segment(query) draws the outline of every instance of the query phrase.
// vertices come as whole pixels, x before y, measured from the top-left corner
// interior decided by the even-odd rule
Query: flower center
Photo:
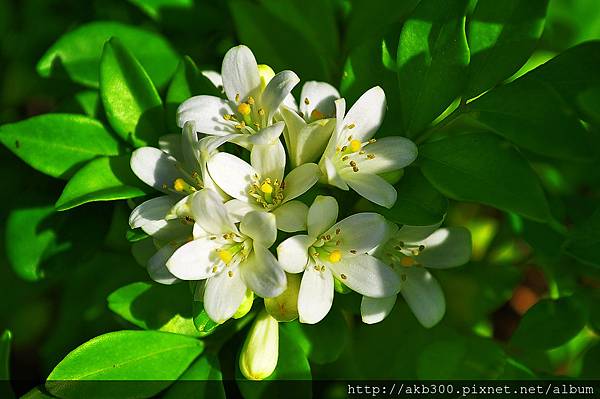
[[[226,265],[229,265],[233,259],[235,255],[239,253],[244,247],[243,243],[238,243],[227,247],[223,247],[216,250],[219,257]]]
[[[252,197],[261,205],[266,209],[271,209],[279,205],[282,201],[284,197],[283,188],[284,190],[284,182],[277,179],[271,180],[269,177],[261,181],[258,176],[254,176],[248,193]]]
[[[360,141],[352,138],[352,136],[348,136],[348,143],[341,147],[336,147],[337,162],[340,169],[351,168],[353,172],[359,172],[360,163],[374,159],[375,155],[372,153],[367,153],[366,148],[371,144],[375,143],[376,139],[371,139],[365,142]],[[346,128],[350,129],[354,128],[354,124],[346,125]]]
[[[237,107],[237,114],[224,114],[223,118],[228,121],[238,122],[234,126],[240,133],[249,134],[254,134],[263,127],[267,127],[266,113],[264,109],[257,106],[255,99],[251,95],[244,102],[240,102]],[[236,102],[239,102],[239,94],[236,97]]]
[[[383,260],[393,268],[398,267],[411,267],[419,264],[416,258],[425,248],[423,245],[409,244],[399,240],[392,239],[385,245],[384,249]]]

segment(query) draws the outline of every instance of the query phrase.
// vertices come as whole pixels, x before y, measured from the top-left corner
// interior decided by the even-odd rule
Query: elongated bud
[[[251,290],[247,290],[244,300],[242,302],[236,312],[233,316],[234,319],[238,319],[241,318],[247,314],[251,309],[253,304],[254,298],[254,294]]]
[[[278,360],[279,344],[279,335],[278,322],[263,309],[256,318],[247,336],[240,355],[239,362],[239,366],[242,373],[248,380],[262,380],[270,376],[276,368]]]
[[[258,66],[258,70],[261,82],[261,89],[264,90],[264,89],[269,82],[275,75],[275,73],[271,67],[265,64],[259,64]]]
[[[277,297],[271,298],[265,298],[264,301],[265,307],[267,312],[278,321],[283,322],[287,322],[295,320],[298,316],[298,309],[297,305],[298,301],[298,296],[301,280],[301,274],[287,274],[287,287],[285,291]]]

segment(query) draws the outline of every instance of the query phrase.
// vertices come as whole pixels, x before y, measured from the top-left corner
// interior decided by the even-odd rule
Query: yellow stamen
[[[227,264],[232,260],[233,256],[230,251],[226,250],[220,250],[217,252],[220,259],[226,264]]]
[[[329,254],[329,261],[333,263],[336,263],[340,261],[342,257],[341,251],[337,249],[336,249]]]
[[[356,140],[352,140],[350,143],[350,148],[351,152],[356,152],[360,150],[362,146],[362,144],[360,141]]]
[[[250,114],[251,112],[251,107],[249,104],[244,102],[239,104],[237,109],[240,114],[244,116],[246,116]]]
[[[273,192],[273,188],[269,183],[265,182],[260,187],[262,192],[266,194],[270,194]]]

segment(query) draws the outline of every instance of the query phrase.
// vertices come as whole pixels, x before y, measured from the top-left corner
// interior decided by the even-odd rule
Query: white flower
[[[159,283],[170,284],[178,281],[166,268],[165,263],[176,248],[187,240],[192,234],[193,219],[190,207],[190,195],[205,187],[216,189],[206,169],[206,160],[216,152],[216,147],[223,143],[220,138],[205,138],[199,140],[191,122],[185,125],[182,135],[164,135],[159,142],[160,149],[152,147],[142,147],[133,152],[130,164],[134,173],[145,183],[166,194],[146,201],[135,208],[130,215],[129,224],[132,229],[139,228],[152,237],[158,252],[148,260],[147,267],[150,277]]]
[[[274,371],[277,365],[279,350],[279,328],[277,320],[264,311],[263,309],[256,318],[247,336],[240,354],[239,363],[240,370],[247,379],[259,381],[269,377]]]
[[[470,232],[464,227],[453,227],[437,229],[438,225],[423,227],[404,226],[400,229],[394,224],[388,223],[389,240],[374,251],[374,255],[379,257],[390,266],[400,277],[401,288],[400,292],[418,320],[423,326],[430,328],[441,320],[445,312],[445,300],[441,287],[437,281],[426,268],[444,269],[464,265],[471,257],[471,239]],[[363,322],[370,324],[380,322],[391,312],[396,300],[396,294],[385,298],[373,298],[364,296],[361,305],[361,311]]]
[[[263,66],[259,67],[250,49],[245,46],[238,46],[229,50],[224,57],[222,68],[222,82],[227,99],[211,96],[203,95],[192,97],[180,105],[177,112],[177,121],[179,126],[183,126],[187,121],[194,121],[198,132],[210,135],[225,136],[228,140],[249,149],[255,144],[269,144],[279,137],[285,127],[283,122],[273,123],[273,118],[279,107],[286,99],[295,85],[300,81],[298,77],[293,71],[283,71],[275,75],[269,67]]]
[[[234,198],[225,204],[230,213],[239,219],[248,212],[253,211],[272,212],[276,217],[278,229],[289,233],[306,229],[306,214],[309,208],[301,202],[292,200],[306,192],[318,181],[320,173],[317,165],[313,163],[304,164],[293,169],[288,175],[284,177],[285,161],[285,151],[280,141],[276,140],[275,144],[263,145],[254,145],[251,154],[251,165],[244,161],[228,153],[219,153],[212,157],[208,163],[208,170],[215,183],[226,193]]]
[[[385,113],[385,95],[381,87],[374,87],[363,94],[352,107],[345,116],[345,99],[335,100],[336,112],[336,127],[323,156],[319,164],[323,173],[323,178],[326,182],[343,190],[351,188],[359,194],[374,203],[390,208],[396,201],[397,193],[393,186],[377,175],[387,172],[398,170],[408,165],[416,159],[417,149],[413,142],[403,137],[387,137],[377,140],[372,138],[381,124]]]
[[[360,213],[352,215],[337,223],[338,205],[334,197],[318,196],[309,209],[307,222],[308,234],[290,237],[278,246],[277,251],[280,264],[289,273],[303,273],[298,299],[299,322],[311,324],[317,323],[325,317],[332,306],[334,291],[334,277],[353,290],[363,295],[376,298],[385,297],[397,294],[399,287],[399,278],[390,268],[367,252],[379,245],[385,234],[385,220],[381,215],[373,213]]]
[[[334,101],[340,97],[338,91],[332,86],[323,82],[309,81],[304,84],[300,98],[300,110],[293,107],[280,107],[280,113],[286,124],[284,136],[291,162],[293,167],[309,162],[314,162],[322,155],[335,126],[335,106]]]
[[[238,228],[228,213],[219,196],[211,190],[204,189],[192,196],[191,209],[195,220],[194,231],[194,239],[177,249],[166,263],[168,269],[176,277],[183,280],[207,280],[204,292],[204,307],[209,317],[216,322],[222,323],[233,316],[245,298],[247,287],[261,297],[274,297],[282,293],[286,287],[286,277],[273,254],[268,249],[275,241],[277,233],[275,223],[275,217],[271,214],[263,212],[249,212],[242,219]]]

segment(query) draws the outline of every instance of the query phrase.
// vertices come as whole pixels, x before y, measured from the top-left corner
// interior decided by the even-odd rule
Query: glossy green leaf
[[[466,81],[469,53],[465,33],[465,18],[466,0],[422,0],[404,25],[400,37],[397,55],[398,77],[404,130],[410,134],[418,132],[424,128],[445,110],[455,99],[461,95]]]
[[[43,387],[38,387],[31,389],[31,390],[21,397],[21,399],[54,399],[55,397],[47,393]]]
[[[64,398],[100,398],[104,397],[135,398],[151,397],[168,386],[182,374],[203,349],[203,343],[196,339],[175,334],[151,331],[129,331],[125,330],[109,333],[96,337],[80,346],[67,355],[50,373],[46,387],[54,395]],[[130,381],[151,380],[142,384],[106,383],[102,384],[66,383],[60,382],[65,380],[76,381],[102,380],[107,381],[130,380]]]
[[[583,161],[592,159],[594,155],[591,148],[589,135],[579,120],[568,108],[561,97],[548,85],[543,82],[520,78],[516,81],[488,92],[468,105],[468,111],[471,116],[491,130],[523,148],[542,155],[561,159]]]
[[[178,131],[176,124],[176,113],[177,109],[182,102],[193,96],[200,95],[207,95],[220,96],[221,94],[218,88],[216,88],[210,80],[199,71],[192,59],[186,56],[182,60],[179,65],[168,88],[166,99],[166,108],[167,120],[170,131]]]
[[[116,137],[110,132],[98,121],[82,115],[66,114],[47,114],[34,117],[15,123],[0,126],[0,141],[10,150],[32,167],[41,172],[54,177],[68,178],[84,163],[100,155],[117,155],[120,151],[120,144]]]
[[[55,112],[68,113],[73,113],[86,115],[90,117],[103,120],[104,115],[98,91],[96,90],[84,90],[74,94],[74,95],[61,103]]]
[[[192,8],[194,3],[193,0],[127,0],[131,3],[138,7],[154,20],[161,20],[161,12],[172,12],[176,10],[184,12],[188,9]]]
[[[318,364],[326,364],[335,361],[341,354],[349,340],[349,328],[341,312],[333,308],[322,322],[312,325],[299,323],[298,321],[280,324],[281,330],[287,331],[302,348],[304,352],[311,362]]]
[[[211,334],[220,325],[210,318],[204,309],[202,302],[198,301],[193,301],[193,322],[197,330],[200,332],[201,336],[205,336]]]
[[[424,175],[438,190],[448,197],[458,200],[478,202],[516,213],[537,221],[546,221],[551,217],[548,204],[538,179],[525,159],[509,145],[490,133],[476,133],[450,137],[423,145],[419,152],[421,168]]]
[[[591,41],[569,49],[525,75],[521,79],[541,81],[551,86],[563,97],[565,103],[577,110],[580,117],[588,121],[598,124],[597,115],[598,110],[587,110],[590,99],[598,96],[600,91],[600,41]]]
[[[585,311],[581,303],[574,297],[564,297],[556,300],[548,299],[544,299],[540,301],[527,311],[521,321],[511,340],[513,345],[526,349],[535,349],[544,350],[557,347],[565,343],[579,333],[584,326],[586,321]]]
[[[92,87],[98,87],[98,68],[104,43],[112,37],[117,37],[129,48],[144,67],[155,84],[160,87],[167,83],[175,69],[178,61],[178,56],[165,39],[155,33],[146,30],[116,22],[103,21],[85,24],[63,35],[44,55],[37,64],[37,72],[44,77],[65,75],[74,81]]]
[[[591,217],[575,228],[570,234],[564,246],[565,252],[579,261],[596,267],[600,267],[600,208],[598,208]]]
[[[5,330],[0,337],[0,380],[10,380],[10,371],[9,364],[10,350],[12,339],[12,335],[9,330]]]
[[[471,98],[491,88],[514,74],[527,60],[532,53],[542,33],[548,4],[548,0],[506,0],[502,1],[488,0],[479,0],[469,21],[468,30],[468,40],[471,56],[469,71],[469,80],[466,91],[466,97]]]
[[[82,168],[69,180],[55,206],[57,210],[66,210],[92,201],[107,201],[139,197],[147,194],[151,190],[140,182],[130,169],[129,162],[130,156],[121,156],[119,157],[102,157],[91,161]]]
[[[312,379],[310,365],[307,358],[301,347],[294,338],[294,336],[284,329],[280,328],[279,335],[279,356],[277,366],[273,374],[266,379],[259,382],[246,380],[242,375],[236,363],[236,381],[241,392],[245,399],[274,398],[283,397],[293,399],[297,398],[308,399],[312,397],[312,389],[309,381]],[[304,383],[298,383],[293,390],[289,389],[290,385],[284,380],[303,380]]]
[[[136,242],[140,241],[149,237],[150,236],[146,233],[140,228],[136,229],[131,229],[127,231],[125,236],[128,241],[133,243]]]
[[[212,354],[204,354],[195,361],[186,371],[162,396],[163,399],[196,398],[225,399],[225,392],[222,379],[223,378],[218,357]]]
[[[446,213],[448,205],[448,200],[437,190],[432,185],[422,174],[419,169],[414,167],[405,169],[405,174],[395,186],[398,193],[398,197],[396,202],[393,207],[389,209],[378,206],[374,206],[376,212],[380,213],[389,220],[398,224],[405,224],[415,226],[426,226],[435,224],[441,221]]]
[[[187,284],[178,284],[170,286],[144,282],[137,282],[122,287],[110,294],[107,299],[109,309],[126,320],[143,329],[150,329],[192,336],[199,336],[192,320],[192,298]]]
[[[100,64],[100,96],[109,122],[115,131],[123,138],[137,147],[148,145],[155,145],[158,141],[158,137],[166,133],[164,123],[164,112],[161,99],[148,75],[132,54],[119,40],[112,38],[105,45]]]
[[[501,348],[491,340],[473,336],[455,336],[449,339],[434,342],[424,348],[418,359],[417,366],[417,374],[419,379],[434,379],[439,380],[462,379],[493,379],[503,372],[506,361],[506,356]]]

